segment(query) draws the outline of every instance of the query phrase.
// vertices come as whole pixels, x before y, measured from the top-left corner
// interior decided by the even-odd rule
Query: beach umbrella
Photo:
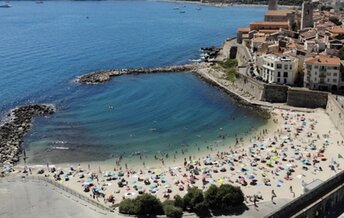
[[[271,159],[275,161],[279,159],[279,157],[277,156],[273,156]]]
[[[218,185],[220,185],[224,184],[225,180],[224,182],[224,179],[219,179],[217,182]]]

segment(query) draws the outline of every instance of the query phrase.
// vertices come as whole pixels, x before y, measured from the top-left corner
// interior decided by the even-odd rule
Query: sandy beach
[[[125,198],[132,198],[144,192],[153,194],[162,199],[172,198],[178,194],[183,196],[189,186],[196,186],[205,190],[212,184],[219,184],[227,183],[240,186],[247,197],[247,204],[251,203],[251,196],[256,195],[263,201],[271,201],[273,190],[277,198],[292,199],[304,193],[303,184],[307,184],[317,179],[324,181],[339,172],[343,164],[344,147],[343,138],[333,124],[323,109],[317,109],[312,112],[306,113],[289,110],[273,109],[271,119],[274,124],[269,125],[242,139],[238,139],[235,145],[218,146],[194,153],[186,153],[177,155],[176,159],[159,156],[157,161],[140,165],[136,163],[132,164],[119,161],[112,165],[108,162],[100,162],[73,164],[50,165],[48,170],[48,165],[34,166],[19,165],[15,167],[16,171],[12,176],[37,175],[41,171],[39,175],[48,177],[87,196],[110,206],[114,203],[118,203]],[[107,199],[115,200],[108,203]]]

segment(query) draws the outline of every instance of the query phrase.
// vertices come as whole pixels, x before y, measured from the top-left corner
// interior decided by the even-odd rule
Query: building
[[[268,10],[277,10],[278,8],[278,0],[269,0],[268,3]]]
[[[264,21],[271,22],[288,22],[291,24],[293,24],[295,21],[296,15],[295,11],[289,10],[270,10],[266,12],[264,19]]]
[[[271,22],[261,21],[258,21],[250,23],[250,30],[255,30],[261,32],[271,33],[279,31],[281,29],[289,29],[289,22]]]
[[[313,15],[313,5],[311,1],[307,0],[305,1],[304,1],[302,5],[301,20],[301,29],[306,29],[304,28],[312,27],[314,26]]]
[[[309,57],[305,59],[304,74],[304,86],[311,89],[315,89],[325,91],[336,91],[340,88],[341,84],[341,78],[340,74],[341,62],[338,57],[334,57],[323,55],[317,55],[315,56]]]
[[[296,58],[283,56],[279,56],[272,54],[267,54],[260,56],[257,60],[257,66],[259,73],[259,74],[264,82],[270,83],[281,84],[293,85],[298,73],[298,61]]]

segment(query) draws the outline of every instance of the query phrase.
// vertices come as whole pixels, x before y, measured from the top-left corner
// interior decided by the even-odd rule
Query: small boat
[[[201,9],[203,8],[199,7],[195,10],[199,10],[197,11],[203,10]]]
[[[36,1],[37,4],[43,4],[45,2],[41,1]]]
[[[0,8],[11,8],[12,6],[8,4],[2,4],[4,5],[0,5]]]
[[[174,10],[179,10],[180,8],[179,7],[175,7],[175,8],[172,9]]]
[[[57,147],[52,147],[53,150],[69,150],[69,147],[59,146],[55,146]]]
[[[179,11],[179,13],[186,13],[186,11]]]

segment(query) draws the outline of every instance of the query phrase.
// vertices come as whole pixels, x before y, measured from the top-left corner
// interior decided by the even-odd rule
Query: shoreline
[[[26,134],[31,128],[34,116],[45,116],[53,114],[55,111],[54,105],[44,104],[35,104],[33,105],[29,105],[17,107],[11,110],[10,111],[7,116],[7,119],[5,119],[0,127],[0,165],[8,165],[16,164],[20,160],[19,158],[22,152],[21,146],[23,142],[23,138]],[[25,155],[25,149],[24,151],[24,157]]]
[[[57,171],[48,173],[46,165],[34,166],[16,165],[16,172],[10,175],[14,177],[31,176],[27,171],[28,166],[35,177],[43,168],[44,172],[40,176],[46,176],[51,179],[58,174],[59,170],[63,170],[64,174],[60,175],[61,179],[57,181],[85,196],[90,198],[89,193],[83,191],[82,184],[92,174],[97,175],[97,179],[93,178],[93,184],[98,187],[102,187],[106,197],[113,194],[117,204],[124,198],[130,198],[131,194],[137,195],[136,185],[145,186],[140,179],[153,177],[158,174],[167,181],[158,183],[157,190],[150,192],[163,200],[168,186],[172,191],[172,195],[178,194],[185,195],[187,187],[196,185],[204,190],[211,184],[228,183],[236,186],[240,186],[246,196],[257,194],[264,196],[260,202],[269,201],[271,190],[275,190],[278,199],[283,198],[291,200],[303,194],[303,185],[311,182],[316,179],[325,180],[341,171],[344,161],[338,158],[336,154],[342,154],[343,139],[338,130],[333,129],[333,124],[324,109],[317,109],[310,113],[290,111],[282,109],[273,109],[272,114],[273,125],[266,125],[248,135],[235,146],[231,145],[217,146],[199,151],[195,157],[191,154],[186,153],[175,160],[166,158],[165,167],[158,161],[154,164],[144,166],[133,162],[125,165],[124,161],[118,165],[102,162],[90,162],[50,165],[49,169],[53,166]],[[201,185],[201,174],[196,174],[189,166],[194,166],[202,172],[209,171],[211,177],[207,176],[207,185]],[[122,179],[129,183],[121,188],[116,184]],[[313,157],[319,160],[314,166],[303,161],[311,161]],[[195,185],[188,179],[190,175],[195,175],[197,179]],[[249,179],[253,174],[258,183],[251,184]],[[250,184],[244,185],[238,178],[243,177]],[[182,184],[174,185],[177,180],[183,184],[183,190],[178,190]],[[335,170],[329,170],[328,166],[333,166]],[[289,186],[293,187],[293,192],[289,192]],[[248,200],[245,204],[253,204]],[[104,202],[107,207],[112,205]],[[124,176],[117,176],[122,172]],[[148,192],[148,186],[144,189]],[[210,165],[206,164],[209,159]],[[112,181],[112,177],[117,178]]]

